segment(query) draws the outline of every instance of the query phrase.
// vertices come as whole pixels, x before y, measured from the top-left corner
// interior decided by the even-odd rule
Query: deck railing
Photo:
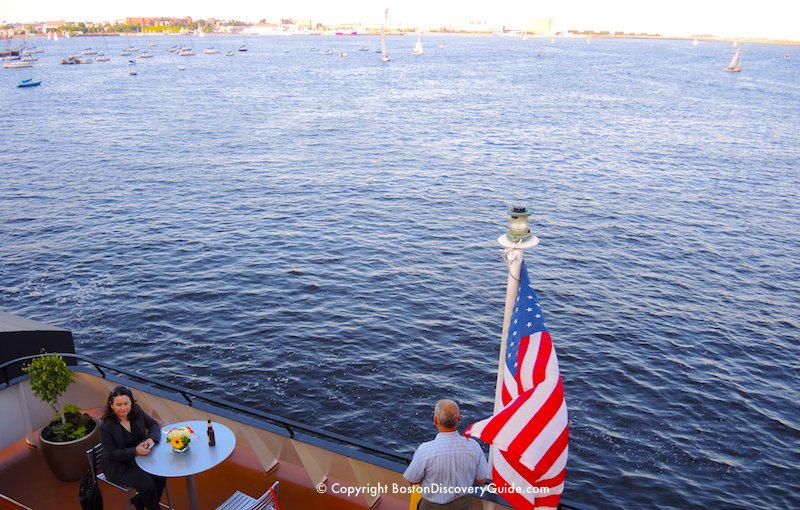
[[[178,395],[187,405],[192,406],[198,401],[205,403],[224,410],[228,410],[274,424],[283,429],[290,438],[294,438],[298,432],[322,439],[356,448],[362,451],[404,464],[410,463],[411,457],[397,452],[339,434],[330,432],[229,401],[208,396],[198,391],[193,390],[171,383],[149,377],[106,364],[76,353],[45,353],[17,358],[0,365],[0,372],[2,376],[0,383],[8,387],[14,381],[9,379],[8,368],[15,365],[22,364],[39,357],[50,355],[55,355],[85,363],[91,365],[101,378],[108,379],[107,372],[113,372],[135,381],[140,381],[165,392]],[[74,370],[80,370],[80,367],[70,367]]]

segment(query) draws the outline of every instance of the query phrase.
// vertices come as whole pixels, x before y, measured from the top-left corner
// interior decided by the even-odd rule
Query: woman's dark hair
[[[139,407],[135,400],[131,391],[127,386],[117,386],[110,392],[102,419],[104,421],[112,419],[117,420],[116,414],[111,405],[115,397],[120,396],[127,396],[131,401],[131,410],[129,414],[129,420],[135,420],[138,416]]]

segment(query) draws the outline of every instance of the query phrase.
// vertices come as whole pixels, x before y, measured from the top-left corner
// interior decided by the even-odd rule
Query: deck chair
[[[127,509],[130,510],[132,505],[132,497],[136,495],[136,489],[132,487],[128,487],[117,484],[109,480],[101,470],[102,464],[103,448],[102,443],[99,443],[86,451],[91,472],[96,481],[100,481],[120,491],[126,493]],[[160,507],[165,508],[169,510],[173,510],[168,484],[165,484],[165,491],[167,498],[167,504],[159,503]]]
[[[237,491],[215,510],[280,510],[277,497],[277,492],[279,483],[277,480],[269,489],[257,499],[241,492]]]

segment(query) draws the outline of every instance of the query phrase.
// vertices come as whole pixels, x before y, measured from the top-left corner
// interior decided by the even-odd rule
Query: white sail
[[[695,46],[699,45],[698,44],[698,41],[696,37],[693,41],[692,45]]]
[[[382,25],[381,29],[380,38],[380,46],[382,57],[382,62],[386,62],[390,60],[386,46],[385,40],[384,29]]]
[[[741,48],[737,48],[736,52],[729,64],[724,70],[731,72],[739,72],[742,70],[741,65]]]
[[[423,46],[422,48],[421,38],[418,37],[414,50],[413,49],[412,54],[417,55],[423,55],[424,53]]]

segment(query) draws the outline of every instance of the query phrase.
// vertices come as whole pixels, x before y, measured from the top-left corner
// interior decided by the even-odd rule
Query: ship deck
[[[113,386],[124,384],[132,388],[139,404],[161,424],[210,419],[231,428],[236,438],[234,451],[223,462],[194,476],[200,510],[214,510],[237,490],[256,498],[264,493],[275,481],[279,481],[278,498],[282,509],[348,509],[404,510],[409,508],[408,486],[402,476],[407,460],[390,451],[352,439],[324,432],[229,402],[211,399],[193,391],[133,374],[72,354],[93,367],[77,366],[73,368],[73,383],[61,400],[74,403],[97,419],[104,409],[96,404],[105,401]],[[81,508],[78,495],[80,482],[63,482],[56,478],[47,463],[40,447],[38,433],[52,418],[52,409],[32,395],[27,375],[0,383],[0,509],[69,510]],[[175,510],[189,509],[186,478],[168,478],[171,499]],[[106,509],[126,509],[125,494],[101,482],[100,487]],[[506,507],[501,502],[484,495],[473,499],[473,509],[492,510]],[[123,378],[104,373],[113,369],[129,377]],[[321,494],[316,491],[321,486],[325,487]]]
[[[244,448],[237,447],[228,459],[211,470],[196,475],[197,490],[201,508],[213,510],[233,493],[238,490],[255,497],[259,496],[276,480],[280,481],[278,494],[281,507],[285,509],[318,509],[345,510],[366,508],[363,503],[346,498],[319,494],[304,483],[304,476],[290,465],[279,465],[269,473],[265,473],[255,455]],[[81,510],[78,495],[80,482],[64,482],[57,480],[48,467],[34,439],[29,443],[24,437],[0,451],[0,493],[24,506],[17,506],[0,498],[0,510],[26,508],[37,510]],[[182,478],[169,478],[168,482],[173,506],[178,510],[188,508],[188,498],[186,484]],[[126,505],[124,493],[100,483],[105,509],[125,509]],[[397,499],[381,498],[373,508],[383,510],[408,509],[408,503]]]

